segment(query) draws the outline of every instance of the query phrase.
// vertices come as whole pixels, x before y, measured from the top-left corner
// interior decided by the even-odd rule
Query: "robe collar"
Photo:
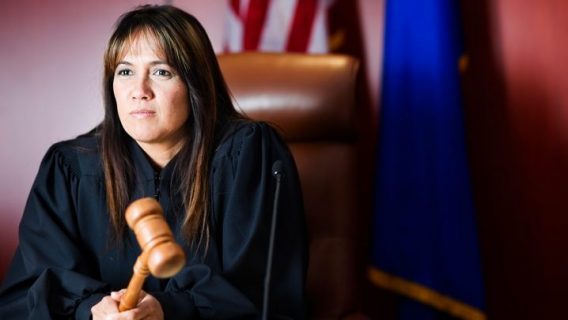
[[[179,153],[174,156],[168,163],[164,168],[160,169],[153,166],[151,161],[149,157],[145,152],[138,144],[134,139],[130,139],[129,146],[130,152],[132,159],[134,165],[139,179],[141,179],[145,181],[150,180],[154,180],[156,176],[160,176],[160,179],[169,179],[173,173],[174,168],[178,158]]]

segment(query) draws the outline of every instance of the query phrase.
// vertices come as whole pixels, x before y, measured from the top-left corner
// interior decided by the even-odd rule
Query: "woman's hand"
[[[111,292],[111,295],[104,297],[101,301],[91,308],[91,312],[94,320],[135,320],[139,319],[150,320],[164,320],[164,315],[160,303],[152,296],[143,291],[140,294],[140,299],[136,307],[136,308],[120,313],[118,310],[118,306],[121,298],[125,291],[124,289],[118,292]]]

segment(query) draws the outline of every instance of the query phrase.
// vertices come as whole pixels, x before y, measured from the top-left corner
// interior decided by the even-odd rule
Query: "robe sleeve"
[[[80,182],[78,177],[64,160],[57,147],[52,147],[43,159],[26,204],[19,231],[19,244],[0,293],[0,319],[90,319],[90,306],[100,300],[108,290],[106,285],[96,280],[96,272],[92,266],[96,265],[81,246],[80,233],[76,225],[75,198]]]
[[[304,287],[307,264],[307,247],[303,203],[299,181],[293,159],[287,147],[272,128],[262,122],[243,126],[218,148],[212,166],[212,214],[211,225],[213,242],[216,248],[209,248],[218,252],[218,270],[207,265],[193,265],[186,268],[170,282],[166,291],[155,295],[162,305],[167,319],[192,317],[218,319],[250,319],[259,318],[262,308],[264,279],[266,274],[267,256],[276,182],[271,172],[273,163],[279,159],[283,165],[284,177],[281,184],[271,277],[269,312],[270,318],[291,319],[305,319]]]

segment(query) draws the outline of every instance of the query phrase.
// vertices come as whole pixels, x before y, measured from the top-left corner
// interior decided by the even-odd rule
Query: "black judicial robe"
[[[271,170],[274,161],[282,160],[285,176],[282,180],[271,281],[270,317],[305,319],[304,287],[307,259],[304,213],[299,183],[294,162],[286,146],[272,128],[263,123],[246,122],[231,125],[231,133],[219,143],[213,157],[210,177],[212,213],[210,217],[211,236],[207,255],[184,246],[188,262],[180,273],[170,279],[146,278],[144,289],[158,299],[165,313],[165,319],[241,319],[258,318],[262,309],[262,296],[275,185]],[[0,319],[90,319],[90,308],[111,291],[125,288],[131,276],[133,264],[141,251],[131,231],[122,247],[112,246],[101,160],[97,151],[98,137],[86,136],[53,145],[45,155],[29,196],[20,225],[19,245],[0,292]],[[133,140],[130,147],[138,178],[132,200],[146,196],[157,196],[179,244],[184,242],[178,232],[183,210],[173,169],[178,159],[174,157],[160,173],[155,171],[138,145]]]

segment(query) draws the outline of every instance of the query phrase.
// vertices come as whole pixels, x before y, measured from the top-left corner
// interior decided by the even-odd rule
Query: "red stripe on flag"
[[[235,16],[240,17],[242,18],[240,12],[240,0],[230,0],[230,10],[231,8],[235,15]]]
[[[306,52],[311,35],[315,18],[317,5],[318,0],[298,0],[292,25],[288,38],[286,50],[293,52]]]
[[[259,46],[260,38],[264,24],[267,13],[269,0],[250,0],[244,27],[244,50],[257,50]]]

